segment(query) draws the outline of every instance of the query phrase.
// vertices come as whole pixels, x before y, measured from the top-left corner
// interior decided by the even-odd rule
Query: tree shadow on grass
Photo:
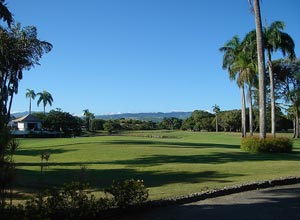
[[[131,160],[127,160],[111,161],[110,164],[114,164],[136,166],[155,166],[174,163],[174,164],[178,163],[193,164],[193,163],[198,164],[219,164],[233,162],[253,162],[258,161],[256,162],[263,161],[290,160],[298,162],[300,161],[300,152],[296,152],[288,154],[253,154],[245,152],[239,152],[225,153],[215,152],[215,153],[200,155],[154,155],[137,158]]]
[[[131,141],[125,140],[113,140],[115,141],[104,142],[110,144],[129,145],[141,145],[145,146],[150,145],[155,147],[170,148],[218,148],[236,149],[240,149],[240,145],[230,144],[209,143],[203,143],[183,142],[179,141],[177,142],[159,141],[147,140],[149,141],[143,140],[129,140]]]
[[[148,171],[142,171],[134,169],[87,169],[85,173],[86,179],[89,183],[91,187],[97,190],[101,190],[109,186],[113,180],[121,181],[127,179],[140,179],[144,180],[146,187],[157,187],[175,183],[198,183],[204,182],[229,183],[231,182],[230,178],[238,176],[244,176],[241,174],[226,174],[215,171],[189,172],[185,171],[179,172],[170,172]],[[47,187],[59,186],[65,183],[69,183],[73,181],[78,181],[81,172],[79,168],[77,169],[50,169],[46,171],[43,176],[43,182]],[[18,177],[15,186],[20,189],[39,189],[41,182],[41,176],[39,171],[28,170],[22,169],[18,169],[17,174]]]
[[[160,154],[156,155],[144,156],[127,160],[96,161],[82,161],[60,162],[48,162],[48,166],[62,166],[97,165],[127,165],[130,167],[138,166],[141,167],[147,167],[163,165],[168,164],[222,164],[232,162],[251,162],[274,161],[291,161],[300,162],[300,152],[287,153],[283,154],[254,154],[246,152],[234,152],[230,153],[214,152],[214,153],[199,155],[170,155]],[[40,166],[41,164],[37,162],[16,162],[17,167],[26,166]]]
[[[76,149],[57,148],[41,149],[34,149],[30,148],[32,149],[18,149],[15,154],[15,155],[30,156],[40,156],[41,154],[42,153],[46,151],[50,153],[51,154],[59,154],[67,152],[76,151]]]

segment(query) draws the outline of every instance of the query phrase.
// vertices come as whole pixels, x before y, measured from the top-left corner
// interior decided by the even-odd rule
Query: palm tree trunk
[[[294,116],[293,121],[293,138],[296,138],[296,119]]]
[[[253,136],[253,111],[252,96],[251,86],[249,86],[248,89],[248,94],[249,110],[249,128],[250,136]]]
[[[241,112],[242,114],[242,137],[246,137],[246,109],[245,96],[244,85],[242,85],[241,88],[242,108]]]
[[[268,51],[268,67],[269,71],[270,87],[271,106],[271,132],[273,137],[277,136],[276,135],[276,111],[275,102],[274,85],[273,68],[271,58],[271,53],[272,52]]]
[[[258,64],[259,78],[259,114],[260,134],[260,138],[265,140],[266,136],[266,101],[265,80],[265,67],[263,43],[262,32],[262,28],[260,10],[259,0],[253,0],[253,5],[255,16],[256,31],[257,43]]]
[[[299,138],[299,113],[298,106],[296,106],[295,109],[295,131],[294,138]]]
[[[218,116],[216,114],[216,132],[218,132]]]
[[[29,114],[31,114],[31,99],[30,97],[29,110]]]

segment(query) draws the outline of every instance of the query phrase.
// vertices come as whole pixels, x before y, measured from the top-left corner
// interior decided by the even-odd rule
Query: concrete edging
[[[228,195],[243,192],[260,189],[268,188],[278,186],[286,185],[290,185],[300,183],[300,177],[289,177],[285,178],[282,178],[264,181],[255,182],[244,184],[229,187],[225,187],[220,189],[216,189],[192,194],[185,196],[178,197],[166,199],[156,200],[152,200],[144,203],[138,207],[134,208],[140,208],[144,209],[151,208],[165,207],[165,206],[185,204],[216,197]]]

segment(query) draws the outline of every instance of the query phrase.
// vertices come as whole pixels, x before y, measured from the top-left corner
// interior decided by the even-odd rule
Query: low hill
[[[103,115],[97,115],[94,117],[106,120],[113,119],[111,120],[124,118],[129,119],[134,119],[138,120],[151,121],[158,122],[163,120],[163,118],[168,118],[175,117],[181,119],[185,119],[191,116],[192,112],[170,112],[168,113],[159,112],[155,113],[125,113],[121,114]]]
[[[133,119],[137,120],[150,121],[159,122],[163,120],[163,118],[169,118],[173,117],[181,119],[185,119],[191,116],[192,112],[173,112],[165,113],[161,112],[157,112],[155,113],[123,113],[119,114],[101,115],[96,115],[95,118],[107,120],[111,119],[113,119],[111,120],[124,118],[129,119]],[[28,112],[28,111],[24,112],[20,112],[14,113],[12,115],[16,118],[21,117],[29,113]]]

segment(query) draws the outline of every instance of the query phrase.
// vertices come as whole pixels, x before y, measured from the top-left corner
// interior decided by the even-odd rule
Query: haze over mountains
[[[181,119],[185,119],[191,116],[192,112],[171,112],[167,113],[159,112],[156,112],[152,113],[127,113],[100,115],[95,115],[95,118],[99,119],[103,119],[107,120],[112,119],[122,119],[120,118],[132,119],[158,122],[163,120],[163,118],[168,118],[175,117]],[[20,112],[14,113],[12,115],[17,118],[20,117],[21,117],[29,113],[28,111],[24,112]]]

